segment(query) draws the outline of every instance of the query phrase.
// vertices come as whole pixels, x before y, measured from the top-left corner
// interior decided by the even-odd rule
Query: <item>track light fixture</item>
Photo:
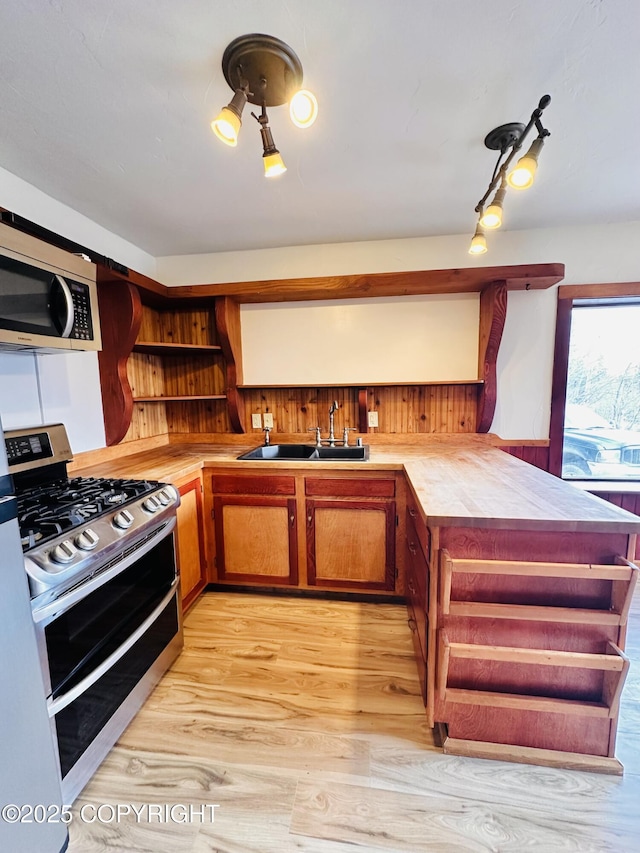
[[[498,229],[503,223],[503,205],[508,186],[517,189],[528,189],[533,183],[537,168],[539,154],[550,132],[541,123],[542,112],[549,105],[551,98],[548,94],[540,99],[538,106],[533,112],[526,126],[520,123],[512,123],[501,125],[490,132],[485,138],[484,143],[487,148],[500,151],[489,186],[475,208],[479,216],[476,230],[469,249],[469,254],[481,254],[487,251],[484,229]],[[538,135],[525,155],[520,158],[511,170],[509,168],[525,139],[535,125]],[[495,189],[495,195],[485,212],[485,204]]]
[[[222,68],[226,81],[234,92],[232,100],[211,123],[212,130],[221,141],[232,147],[236,147],[241,124],[242,112],[247,101],[262,108],[260,115],[252,114],[259,124],[263,145],[263,157],[265,176],[270,177],[284,173],[286,167],[273,140],[266,108],[289,102],[291,120],[297,127],[308,128],[315,120],[318,110],[317,100],[311,92],[302,88],[303,72],[299,58],[289,46],[277,38],[262,34],[249,34],[235,39],[226,47],[222,60]]]

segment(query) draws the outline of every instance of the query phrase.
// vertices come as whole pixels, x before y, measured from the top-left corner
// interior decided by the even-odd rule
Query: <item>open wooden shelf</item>
[[[441,657],[439,670],[438,687],[442,701],[477,706],[487,706],[518,711],[532,711],[609,718],[617,714],[621,694],[629,667],[629,660],[616,644],[609,641],[606,645],[606,652],[601,654],[547,649],[537,649],[450,642],[446,633],[442,632],[440,646]],[[547,692],[554,687],[554,677],[544,680],[534,674],[528,676],[527,694],[495,689],[495,681],[503,678],[492,664],[496,664],[504,670],[506,665],[511,673],[527,668],[530,673],[540,673],[551,667],[602,671],[603,675],[598,696],[588,700],[567,696],[545,695],[545,683]],[[462,676],[458,673],[457,678],[467,686],[449,686],[451,662],[455,660],[471,661],[483,674],[483,687],[479,689],[475,687],[476,678],[468,668]]]
[[[134,344],[133,351],[152,355],[196,355],[217,354],[222,351],[221,345],[205,345],[178,343],[139,341]]]
[[[133,397],[133,401],[137,403],[172,402],[200,401],[215,400],[225,400],[227,399],[226,395],[176,395],[174,396],[145,396]]]
[[[443,615],[563,623],[622,626],[626,624],[629,610],[638,575],[638,567],[621,557],[616,557],[616,563],[612,565],[461,559],[452,559],[447,551],[443,549],[441,567],[441,605]],[[611,581],[611,595],[606,608],[593,608],[558,606],[535,603],[518,603],[465,600],[452,600],[452,578],[455,573],[466,574]]]

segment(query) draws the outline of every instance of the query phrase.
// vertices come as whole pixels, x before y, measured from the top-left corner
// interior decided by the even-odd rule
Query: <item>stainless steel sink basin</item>
[[[297,444],[274,444],[266,446],[260,446],[237,457],[240,460],[288,460],[315,461],[319,460],[330,461],[344,460],[353,461],[366,461],[369,457],[369,446],[357,446],[317,447],[313,445]]]

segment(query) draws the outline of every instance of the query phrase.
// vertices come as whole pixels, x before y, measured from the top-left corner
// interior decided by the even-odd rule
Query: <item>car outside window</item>
[[[573,305],[563,444],[562,476],[566,479],[605,480],[640,480],[640,303],[617,299],[615,304]]]

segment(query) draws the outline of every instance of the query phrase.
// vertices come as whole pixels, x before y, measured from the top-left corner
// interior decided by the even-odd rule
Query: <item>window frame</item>
[[[551,397],[551,411],[549,435],[549,472],[561,478],[568,370],[571,326],[573,308],[575,304],[585,305],[591,302],[595,305],[601,304],[605,301],[629,298],[640,298],[640,282],[623,282],[621,283],[606,283],[583,285],[560,285],[557,291],[557,309]],[[621,480],[605,481],[612,484],[626,482]],[[634,481],[634,484],[640,492],[640,482]]]

